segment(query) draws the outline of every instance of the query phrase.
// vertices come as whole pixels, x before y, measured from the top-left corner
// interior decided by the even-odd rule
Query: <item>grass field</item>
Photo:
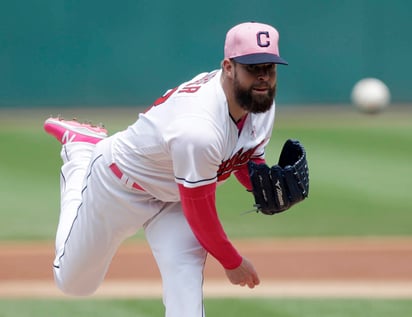
[[[411,172],[412,142],[412,107],[395,107],[384,113],[373,116],[361,114],[348,107],[280,107],[278,111],[277,124],[267,153],[267,162],[275,164],[282,144],[288,138],[297,138],[305,145],[308,156],[311,178],[310,198],[286,213],[271,217],[253,213],[242,215],[244,211],[252,209],[253,198],[232,179],[219,188],[217,200],[222,221],[230,238],[266,237],[393,236],[410,236],[412,232],[411,202],[409,190],[412,186]],[[62,113],[66,118],[76,115],[81,119],[105,122],[108,129],[112,133],[133,122],[139,110],[129,109],[42,109],[0,110],[0,198],[2,202],[0,209],[0,241],[53,240],[58,219],[59,197],[59,173],[60,163],[58,143],[42,131],[43,120],[50,114]],[[206,299],[207,316],[230,316],[344,317],[399,317],[412,316],[412,300],[352,299]],[[117,300],[38,300],[0,299],[0,317],[80,316],[163,316],[163,308],[160,300],[139,300],[133,299]]]
[[[235,238],[251,237],[324,236],[347,236],[408,235],[412,234],[411,207],[409,190],[412,186],[411,172],[412,142],[412,107],[404,106],[376,115],[364,115],[348,107],[287,107],[279,108],[275,130],[267,154],[267,162],[275,164],[282,144],[288,138],[297,138],[306,146],[310,169],[310,194],[309,199],[285,213],[270,217],[254,213],[242,215],[244,211],[252,210],[253,198],[232,178],[218,189],[217,200],[221,217],[229,235]],[[1,204],[0,240],[53,240],[58,217],[59,189],[60,147],[54,139],[42,131],[42,122],[51,113],[61,113],[67,117],[78,115],[80,119],[90,119],[104,122],[111,133],[119,130],[135,120],[138,109],[113,109],[98,109],[43,109],[35,111],[26,109],[14,111],[0,110],[0,141],[2,146],[0,160],[0,194]]]
[[[207,309],[206,316],[245,317],[255,316],[264,317],[366,317],[404,317],[412,315],[412,301],[406,300],[387,300],[327,299],[234,299],[208,299],[204,302]],[[6,300],[0,300],[0,317],[46,317],[50,316],[67,317],[88,317],[92,316],[107,317],[119,316],[124,317],[164,317],[164,311],[160,300],[146,300],[127,299],[123,300]]]

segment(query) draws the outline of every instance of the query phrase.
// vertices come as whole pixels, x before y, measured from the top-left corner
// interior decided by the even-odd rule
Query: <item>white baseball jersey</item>
[[[241,130],[230,115],[225,95],[221,85],[221,70],[208,73],[204,73],[170,91],[156,101],[150,109],[139,116],[138,120],[126,129],[95,144],[84,142],[69,142],[62,147],[61,156],[64,163],[61,170],[61,210],[56,238],[56,255],[54,263],[54,274],[57,286],[68,294],[85,295],[93,293],[103,280],[112,259],[121,243],[140,229],[143,228],[162,277],[163,299],[166,309],[166,317],[177,316],[187,317],[204,316],[202,287],[204,279],[203,273],[207,252],[216,257],[224,267],[231,267],[243,259],[228,240],[216,216],[213,195],[207,195],[192,201],[183,195],[183,204],[180,200],[179,190],[183,186],[191,188],[203,186],[199,191],[227,179],[233,171],[241,168],[253,157],[263,158],[265,146],[271,136],[275,111],[274,106],[264,114],[248,114]],[[128,187],[132,181],[144,189]],[[190,205],[186,211],[184,206],[185,202]]]
[[[221,85],[221,69],[208,73],[203,73],[169,91],[162,97],[158,99],[148,111],[139,115],[139,119],[125,130],[113,136],[112,147],[112,161],[116,163],[122,172],[159,200],[166,201],[180,201],[177,183],[182,184],[186,187],[195,187],[223,181],[229,177],[232,172],[248,162],[251,157],[264,157],[264,147],[268,142],[271,135],[275,116],[275,104],[268,112],[261,114],[248,114],[240,134],[236,123],[230,115],[226,98]]]

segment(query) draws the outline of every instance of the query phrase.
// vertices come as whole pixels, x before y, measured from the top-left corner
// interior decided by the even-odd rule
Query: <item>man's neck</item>
[[[243,117],[247,115],[247,111],[246,111],[239,106],[235,103],[233,102],[229,102],[229,100],[228,99],[228,104],[229,112],[232,117],[235,121],[235,122],[239,122]]]
[[[227,101],[228,105],[228,109],[231,116],[236,122],[240,121],[247,113],[247,111],[245,110],[237,103],[232,90],[228,88],[229,83],[222,76],[221,81],[222,87],[226,96]]]

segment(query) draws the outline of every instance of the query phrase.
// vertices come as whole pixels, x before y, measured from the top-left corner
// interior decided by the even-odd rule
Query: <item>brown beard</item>
[[[254,95],[253,92],[253,86],[248,89],[245,89],[240,85],[235,72],[233,88],[234,86],[234,93],[237,103],[245,110],[251,113],[263,113],[269,110],[273,104],[274,98],[276,94],[276,84],[271,88],[269,87],[267,94],[263,95],[264,94]]]

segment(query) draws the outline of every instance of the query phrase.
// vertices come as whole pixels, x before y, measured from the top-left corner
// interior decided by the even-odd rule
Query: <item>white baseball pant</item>
[[[56,283],[61,290],[68,294],[83,296],[91,294],[97,289],[103,280],[113,257],[121,243],[141,228],[145,229],[145,234],[161,273],[163,289],[163,301],[166,311],[165,317],[199,317],[204,316],[202,285],[206,253],[193,234],[184,216],[179,202],[162,202],[143,191],[131,188],[114,175],[109,167],[112,163],[106,154],[110,147],[110,137],[95,145],[81,142],[64,144],[61,153],[63,164],[61,171],[61,212],[56,237],[56,256],[53,264]]]

